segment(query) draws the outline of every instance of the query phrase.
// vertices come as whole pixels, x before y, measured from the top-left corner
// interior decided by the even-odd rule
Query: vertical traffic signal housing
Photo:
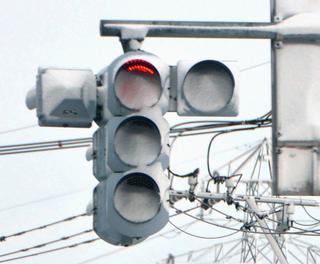
[[[125,53],[116,59],[98,75],[100,87],[98,93],[98,108],[103,110],[95,119],[100,127],[93,136],[93,171],[95,176],[100,182],[94,190],[94,229],[98,236],[111,244],[127,246],[138,243],[158,231],[167,224],[169,215],[167,205],[167,191],[169,187],[169,181],[164,172],[169,165],[169,125],[163,116],[169,109],[169,93],[170,67],[153,54],[139,51]]]
[[[169,66],[156,56],[150,53],[139,51],[134,51],[123,54],[112,62],[100,75],[103,84],[102,88],[103,100],[103,111],[100,122],[101,124],[105,124],[111,116],[116,116],[127,115],[131,113],[139,111],[145,108],[151,108],[155,106],[158,106],[163,114],[167,112],[169,107],[169,84],[170,70]]]
[[[178,62],[176,71],[177,73],[177,113],[182,116],[234,116],[238,115],[238,75],[234,62],[224,62],[213,60],[202,60],[190,61],[184,60]]]

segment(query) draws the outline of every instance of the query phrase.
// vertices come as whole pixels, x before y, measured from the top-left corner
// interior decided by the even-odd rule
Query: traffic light
[[[94,230],[104,240],[117,245],[130,245],[140,242],[150,235],[161,229],[168,221],[167,199],[168,179],[164,172],[169,166],[169,125],[162,115],[169,111],[174,111],[181,115],[236,115],[238,110],[237,99],[237,81],[234,63],[230,62],[223,63],[213,60],[180,61],[177,66],[169,66],[153,54],[140,51],[126,53],[117,58],[97,76],[101,86],[98,89],[98,107],[101,111],[97,116],[96,121],[101,127],[93,134],[93,173],[100,182],[94,192]]]
[[[96,81],[95,76],[91,70],[85,69],[58,68],[53,67],[48,68],[39,68],[37,78],[36,88],[32,90],[31,89],[27,95],[26,102],[28,108],[32,109],[36,108],[40,127],[41,126],[76,127],[90,127],[96,115]]]
[[[93,149],[87,152],[87,159],[93,159],[93,173],[99,182],[94,191],[93,205],[95,209],[93,215],[93,227],[98,236],[111,244],[128,246],[142,241],[159,230],[167,224],[169,216],[168,209],[168,198],[169,178],[164,172],[169,167],[169,124],[162,116],[169,111],[186,116],[232,116],[238,113],[237,82],[237,74],[234,62],[223,62],[212,60],[179,61],[177,66],[170,66],[153,54],[141,51],[132,51],[121,55],[95,76],[91,70],[51,68],[39,68],[36,89],[28,93],[26,102],[29,109],[36,108],[40,126],[49,126],[90,127],[93,120],[100,126],[93,136]]]
[[[169,166],[169,126],[166,120],[163,118],[159,107],[155,107],[147,109],[122,117],[114,117],[110,119],[108,123],[97,130],[93,136],[93,150],[94,154],[93,163],[93,170],[94,174],[99,181],[106,179],[110,172],[122,172],[140,166],[146,166],[151,165],[157,162],[161,163],[164,170]]]
[[[103,109],[98,122],[101,127],[96,131],[93,137],[93,171],[95,176],[100,182],[94,192],[94,230],[102,239],[116,245],[129,245],[137,243],[161,229],[168,222],[168,214],[166,193],[169,186],[169,179],[164,173],[169,164],[169,125],[162,115],[168,111],[169,105],[169,66],[162,62],[159,58],[152,54],[138,51],[127,53],[119,57],[106,68],[99,76],[101,84],[100,95],[103,100],[99,108]]]
[[[177,114],[183,116],[234,116],[238,115],[238,76],[235,62],[222,62],[214,60],[194,60],[192,61],[179,61],[177,65]]]
[[[100,182],[94,190],[94,204],[95,208],[94,217],[94,230],[102,239],[112,244],[128,246],[140,242],[161,229],[167,224],[169,218],[167,204],[167,196],[168,178],[164,175],[162,166],[159,163],[151,166],[141,167],[137,169],[133,169],[123,173],[114,173],[108,176],[107,180]]]
[[[101,115],[98,121],[100,125],[107,123],[110,117],[126,115],[146,108],[151,108],[157,105],[161,110],[164,115],[169,109],[169,85],[170,67],[156,56],[150,53],[139,51],[125,53],[114,60],[99,76],[103,85],[101,90],[102,104],[102,110]]]

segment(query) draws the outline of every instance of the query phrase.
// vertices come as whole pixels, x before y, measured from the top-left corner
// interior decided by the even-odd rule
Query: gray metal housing
[[[106,157],[107,146],[106,141],[107,141],[106,132],[106,128],[104,127],[100,127],[102,128],[97,129],[93,135],[92,156],[93,166],[93,174],[97,179],[97,180],[101,181],[107,178],[107,176],[111,174],[113,172],[107,164]]]
[[[87,69],[77,69],[48,67],[50,68],[39,68],[38,70],[36,90],[36,102],[37,114],[40,126],[78,127],[90,127],[93,120],[96,114],[96,81],[95,76],[91,70]]]
[[[94,212],[93,222],[94,230],[100,238],[114,245],[118,245],[129,246],[140,242],[161,229],[167,224],[169,218],[167,200],[169,182],[168,178],[164,175],[160,164],[155,164],[154,166],[148,167],[142,167],[122,173],[115,173],[110,175],[107,180],[101,182],[95,187],[93,199],[95,211]],[[114,205],[114,192],[119,182],[128,175],[135,172],[142,173],[150,176],[158,185],[162,202],[159,210],[156,216],[147,222],[137,223],[131,222],[125,219],[119,214]],[[141,208],[137,208],[137,210],[141,210]]]

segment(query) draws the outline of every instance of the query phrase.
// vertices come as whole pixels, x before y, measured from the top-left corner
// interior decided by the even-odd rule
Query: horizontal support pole
[[[257,39],[271,38],[275,38],[275,33],[271,31],[263,31],[264,27],[272,25],[269,23],[241,23],[209,22],[204,22],[172,21],[147,21],[113,20],[101,20],[100,25],[100,32],[101,36],[117,36],[122,38],[126,38],[133,34],[141,35],[140,38],[144,35],[144,37],[162,37],[185,38],[259,38]],[[131,34],[127,32],[131,30]]]
[[[291,204],[301,206],[320,206],[320,201],[313,200],[309,199],[291,198],[271,197],[261,197],[257,196],[257,197],[252,196],[240,195],[235,195],[231,197],[235,201],[245,201],[249,198],[247,197],[252,197],[255,199],[256,203],[262,203],[283,204],[287,204],[285,205]],[[228,200],[227,199],[227,194],[223,193],[215,193],[199,192],[194,194],[197,198],[204,199],[211,199],[219,201],[223,200],[224,201]],[[184,198],[188,198],[190,195],[188,191],[182,191],[170,190],[170,195],[175,197]]]
[[[261,31],[261,27],[271,25],[268,23],[236,23],[214,22],[199,22],[177,21],[147,21],[113,20],[101,20],[100,25],[100,32],[101,36],[112,36],[125,37],[127,30],[139,32],[143,35],[150,37],[175,37],[182,38],[180,37],[191,38],[240,38],[270,38],[275,37],[274,33]]]
[[[189,38],[238,38],[261,39],[285,40],[298,41],[309,41],[320,40],[320,15],[311,13],[306,13],[287,18],[279,23],[252,23],[218,22],[176,21],[145,21],[123,20],[100,20],[100,32],[101,36],[119,36],[122,40],[129,39],[143,39],[146,37],[166,37]]]

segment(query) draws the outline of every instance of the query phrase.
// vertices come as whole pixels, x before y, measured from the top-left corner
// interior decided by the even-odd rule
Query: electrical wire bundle
[[[67,149],[80,148],[84,147],[88,147],[90,146],[92,142],[92,138],[87,137],[89,138],[82,138],[62,140],[49,141],[29,143],[18,144],[10,145],[0,146],[0,156],[2,155],[6,155],[19,154],[36,152],[43,151],[47,151]]]
[[[88,229],[82,231],[59,238],[25,248],[20,249],[4,253],[0,253],[0,263],[10,262],[16,260],[28,258],[50,253],[60,251],[77,247],[82,245],[89,244],[93,243],[101,239],[96,237],[84,240],[74,243],[63,246],[28,254],[23,256],[13,257],[2,259],[4,257],[26,252],[29,251],[46,247],[47,246],[75,238],[83,235],[92,233],[94,229]],[[88,216],[88,213],[82,213],[53,222],[43,225],[11,234],[2,236],[0,236],[0,245],[5,242],[9,239],[15,237],[19,237],[31,233],[35,231],[40,231],[50,227],[72,221],[82,217]],[[148,238],[148,241],[158,238],[162,237],[168,239],[174,238],[165,236],[177,230],[175,229],[169,230]],[[176,234],[179,235],[181,231],[186,232],[185,230],[197,221],[193,221],[178,227],[177,225],[176,228],[180,231]],[[183,214],[183,213],[192,211],[199,208],[199,205],[188,209],[184,211],[178,211],[170,216],[170,218]],[[122,248],[114,251],[108,252],[107,255],[111,255],[118,252],[126,249],[127,248]]]
[[[262,127],[270,127],[272,122],[271,115],[271,111],[260,117],[255,119],[234,121],[214,121],[210,120],[194,121],[179,123],[171,127],[170,132],[170,137],[174,138],[179,137],[191,136],[208,134],[217,133],[227,133],[235,131],[247,130],[254,129]],[[233,129],[227,129],[225,128],[232,128]]]

